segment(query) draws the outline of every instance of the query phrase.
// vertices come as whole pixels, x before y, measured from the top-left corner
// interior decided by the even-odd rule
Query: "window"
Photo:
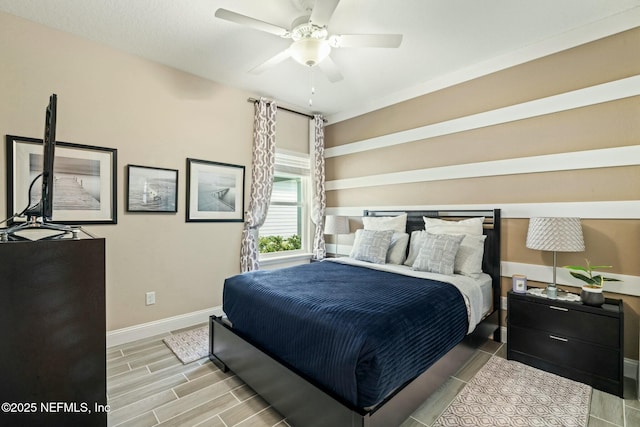
[[[278,151],[276,152],[274,180],[270,205],[265,222],[259,230],[259,251],[261,255],[268,254],[291,254],[297,252],[309,252],[309,195],[310,178],[309,173],[309,156]]]

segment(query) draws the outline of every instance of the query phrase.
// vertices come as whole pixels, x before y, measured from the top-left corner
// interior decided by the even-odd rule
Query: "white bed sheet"
[[[467,309],[469,321],[469,326],[468,333],[472,332],[480,321],[489,313],[492,308],[492,277],[485,273],[482,273],[479,278],[475,279],[470,277],[457,274],[451,276],[435,273],[413,270],[410,266],[391,264],[378,264],[357,260],[347,257],[340,257],[338,258],[327,258],[325,261],[335,262],[353,265],[415,277],[436,280],[452,284],[460,291],[464,298]]]

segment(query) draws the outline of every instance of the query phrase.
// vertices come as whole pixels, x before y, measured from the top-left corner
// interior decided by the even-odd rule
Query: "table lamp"
[[[344,216],[332,215],[327,215],[325,218],[325,225],[324,234],[329,234],[335,236],[335,243],[336,249],[334,254],[337,258],[338,254],[338,235],[343,234],[349,234],[349,222],[348,217]]]
[[[530,219],[526,242],[526,247],[532,249],[553,252],[553,282],[547,286],[546,293],[548,298],[557,298],[556,276],[557,260],[556,252],[583,252],[585,248],[580,218],[564,217],[538,217]]]

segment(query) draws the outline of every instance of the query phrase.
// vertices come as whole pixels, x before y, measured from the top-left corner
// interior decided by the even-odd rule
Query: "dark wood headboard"
[[[407,213],[407,222],[406,229],[409,234],[417,230],[424,230],[425,226],[423,217],[429,217],[457,221],[477,217],[484,217],[483,231],[486,236],[483,263],[483,271],[492,277],[493,296],[493,303],[494,311],[500,311],[501,281],[501,250],[500,246],[501,236],[501,228],[500,209],[489,209],[485,210],[406,210],[364,210],[364,216],[394,216]]]

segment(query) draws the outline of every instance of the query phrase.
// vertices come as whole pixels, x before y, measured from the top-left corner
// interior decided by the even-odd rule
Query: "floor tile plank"
[[[238,404],[236,399],[229,393],[226,393],[182,413],[159,424],[162,427],[180,427],[194,425],[202,421],[208,420],[213,416],[228,409]]]
[[[157,336],[107,349],[109,369],[108,367],[107,387],[111,411],[108,415],[108,425],[126,427],[179,426],[220,427],[291,427],[281,415],[232,372],[223,373],[206,358],[183,365],[161,340],[171,334],[162,334]],[[430,427],[466,384],[493,354],[506,358],[506,345],[489,341],[481,346],[472,359],[431,396],[403,423],[401,427]],[[635,383],[624,387],[626,400],[595,390],[593,394],[589,427],[628,427],[640,424],[640,406],[635,395],[625,390],[634,390]]]

